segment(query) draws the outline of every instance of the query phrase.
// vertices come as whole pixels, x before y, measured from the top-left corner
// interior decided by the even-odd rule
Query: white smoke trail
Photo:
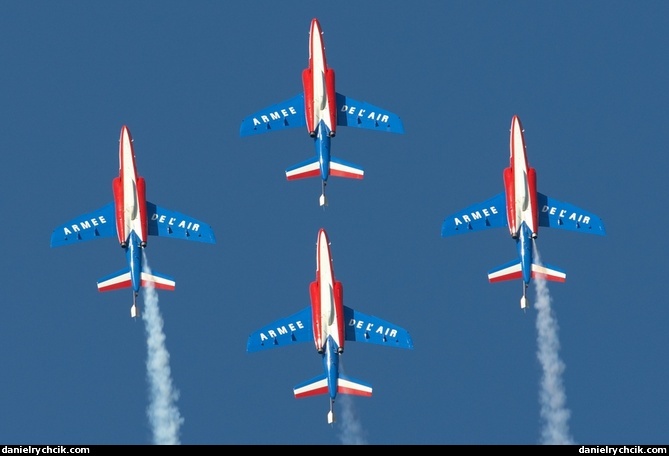
[[[158,296],[153,285],[143,286],[145,307],[141,315],[146,327],[148,355],[147,360],[147,376],[150,392],[150,403],[147,409],[147,415],[152,426],[154,444],[161,445],[179,445],[179,429],[184,420],[180,415],[179,411],[175,404],[178,399],[179,394],[172,384],[169,362],[169,354],[165,346],[165,336],[163,330],[163,322],[158,305]],[[150,273],[147,258],[144,254],[144,271]]]
[[[364,431],[356,413],[351,396],[343,394],[339,395],[338,393],[336,402],[341,408],[341,412],[340,419],[336,420],[340,424],[339,437],[344,445],[366,445],[365,431]],[[343,365],[340,358],[340,370],[343,374]]]
[[[361,424],[356,414],[352,398],[348,395],[337,395],[337,401],[341,407],[341,419],[339,420],[340,426],[339,437],[344,445],[365,445],[367,444]]]
[[[542,443],[549,445],[571,445],[575,443],[569,434],[568,421],[571,413],[566,407],[566,394],[563,385],[562,376],[565,366],[558,354],[560,346],[558,335],[558,325],[551,308],[551,300],[545,278],[536,278],[534,280],[537,297],[535,307],[538,312],[536,323],[538,334],[537,339],[538,345],[537,356],[542,366],[543,372],[540,393],[541,415],[545,423],[542,432]],[[535,262],[540,263],[539,252],[534,244],[534,250]]]

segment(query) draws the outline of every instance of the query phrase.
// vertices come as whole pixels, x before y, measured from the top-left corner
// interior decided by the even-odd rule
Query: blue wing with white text
[[[51,236],[51,247],[54,247],[71,244],[78,242],[107,237],[116,237],[115,210],[115,206],[113,202],[101,208],[89,213],[84,214],[54,229]]]
[[[247,343],[247,351],[252,352],[277,347],[290,345],[302,342],[313,341],[312,318],[311,306],[309,306],[299,312],[288,317],[282,318],[252,333],[249,337]]]
[[[445,218],[442,225],[441,235],[443,237],[491,228],[508,227],[506,215],[506,197],[504,192],[503,192],[485,201],[475,204]]]
[[[243,119],[240,129],[240,136],[246,136],[297,127],[306,127],[304,94],[302,93],[295,97],[268,107],[257,112]]]
[[[173,211],[168,210],[147,201],[148,233],[150,235],[168,237],[211,243],[215,243],[215,237],[212,229],[209,225],[189,216]]]
[[[560,228],[575,231],[601,235],[606,234],[603,222],[599,216],[570,204],[553,199],[537,191],[539,211],[539,226],[554,228]]]
[[[342,126],[349,126],[396,133],[404,133],[404,128],[400,117],[393,113],[365,102],[361,102],[341,94],[337,92],[336,96],[337,108],[337,125]]]
[[[413,349],[413,342],[411,336],[405,329],[377,317],[365,314],[344,305],[345,340],[350,341],[367,342],[382,345],[409,349]]]

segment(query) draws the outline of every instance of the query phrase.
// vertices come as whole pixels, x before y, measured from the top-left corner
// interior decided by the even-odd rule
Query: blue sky
[[[176,278],[175,292],[157,292],[178,416],[178,444],[337,444],[350,442],[376,444],[539,444],[548,424],[541,413],[543,368],[539,358],[538,309],[519,310],[520,282],[488,284],[486,272],[516,256],[514,243],[503,229],[446,239],[439,233],[444,216],[502,191],[502,171],[508,164],[509,126],[514,113],[522,119],[530,164],[537,169],[539,191],[597,213],[606,223],[607,237],[541,229],[537,243],[543,260],[567,270],[566,284],[547,284],[559,346],[565,435],[578,444],[667,444],[669,304],[662,282],[667,278],[668,117],[667,2],[629,2],[403,2],[321,2],[3,2],[0,15],[2,168],[3,197],[2,314],[0,321],[0,441],[4,444],[151,444],[156,432],[148,418],[147,335],[144,321],[130,319],[131,291],[97,292],[96,280],[126,265],[122,250],[110,239],[51,250],[50,231],[65,221],[110,202],[118,164],[118,138],[123,124],[133,133],[139,173],[146,178],[148,200],[206,221],[216,230],[216,246],[151,237],[146,251],[150,267]],[[315,242],[321,226],[330,234],[336,276],[344,284],[346,305],[399,324],[410,331],[416,347],[411,351],[349,343],[342,359],[346,373],[373,384],[374,397],[337,401],[350,413],[333,427],[326,424],[327,397],[293,399],[293,386],[322,372],[320,358],[308,344],[248,355],[244,347],[251,331],[309,305],[308,285],[315,277]],[[244,116],[301,92],[301,70],[307,66],[309,24],[315,16],[322,24],[328,62],[337,74],[337,91],[394,111],[404,120],[404,136],[341,128],[332,142],[332,153],[365,167],[365,180],[330,179],[327,210],[318,207],[319,179],[286,182],[284,169],[313,155],[312,140],[300,129],[240,139],[239,126]]]

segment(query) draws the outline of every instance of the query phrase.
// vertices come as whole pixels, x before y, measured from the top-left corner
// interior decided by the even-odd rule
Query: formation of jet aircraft
[[[405,328],[343,305],[343,285],[335,278],[329,239],[325,229],[320,228],[316,245],[316,277],[309,287],[311,304],[294,314],[277,320],[252,333],[247,340],[247,352],[253,352],[310,341],[322,359],[323,373],[294,387],[295,398],[329,395],[328,423],[335,423],[334,404],[338,394],[372,396],[372,385],[343,374],[338,366],[347,341],[365,342],[399,348],[413,349],[413,341]],[[51,235],[51,246],[56,247],[101,238],[116,237],[126,256],[127,266],[99,280],[97,286],[100,291],[132,288],[131,318],[139,315],[136,299],[142,286],[174,291],[176,281],[170,276],[149,270],[143,261],[149,235],[161,236],[208,243],[216,243],[213,229],[202,221],[147,201],[145,180],[137,174],[133,141],[128,127],[123,125],[119,142],[119,175],[112,180],[113,201],[98,209],[81,215],[57,227]],[[605,229],[602,220],[594,214],[568,203],[562,202],[537,191],[536,171],[528,163],[523,129],[519,117],[513,115],[510,132],[510,166],[503,171],[504,191],[485,201],[472,205],[445,218],[440,232],[443,237],[506,226],[517,246],[518,258],[488,271],[489,282],[521,279],[523,288],[520,304],[523,310],[528,306],[526,292],[531,279],[540,278],[561,282],[567,278],[563,269],[536,261],[536,240],[540,226],[604,235]],[[330,146],[338,125],[404,134],[403,122],[396,114],[336,92],[334,70],[328,67],[320,22],[313,18],[309,38],[309,65],[302,73],[303,92],[287,100],[261,110],[243,119],[240,130],[241,137],[303,126],[314,141],[315,156],[285,169],[287,180],[320,177],[322,184],[320,206],[327,206],[325,189],[329,176],[362,179],[365,173],[360,166],[331,155]]]

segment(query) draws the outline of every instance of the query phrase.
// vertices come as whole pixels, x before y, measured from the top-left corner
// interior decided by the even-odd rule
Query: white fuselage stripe
[[[313,92],[313,103],[314,127],[317,127],[322,119],[331,131],[333,129],[329,113],[329,108],[330,100],[328,99],[325,75],[325,59],[322,38],[320,29],[315,25],[312,30],[311,43],[312,76]]]
[[[534,227],[533,214],[530,199],[530,194],[525,146],[519,122],[514,122],[512,136],[514,180],[516,219],[516,229],[520,227],[522,221],[525,221],[529,228]]]
[[[337,324],[337,311],[334,296],[334,283],[330,257],[329,248],[325,234],[320,234],[318,245],[319,251],[319,268],[321,323],[323,342],[329,334],[340,348],[341,346]]]
[[[132,144],[128,135],[124,133],[121,140],[121,149],[123,182],[124,225],[126,238],[134,230],[141,240],[145,241],[141,226],[141,222],[139,210],[137,187],[137,179],[134,161]]]

